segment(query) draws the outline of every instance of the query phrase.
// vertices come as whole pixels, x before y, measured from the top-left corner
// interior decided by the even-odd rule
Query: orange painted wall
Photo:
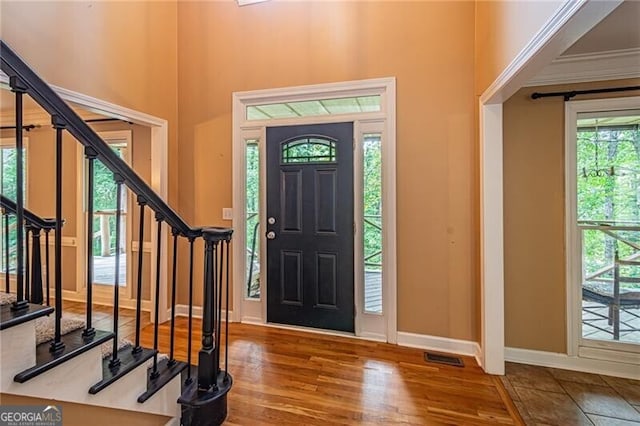
[[[477,339],[475,303],[479,289],[476,256],[477,234],[474,174],[476,159],[474,148],[474,2],[331,2],[319,1],[297,2],[273,1],[239,8],[234,1],[219,2],[180,2],[178,6],[178,74],[180,130],[179,203],[187,218],[198,224],[229,225],[221,219],[221,208],[231,206],[231,95],[238,91],[393,76],[397,77],[398,320],[402,331],[473,340]],[[181,292],[181,302],[185,301],[186,292]]]
[[[512,61],[560,6],[564,1],[558,0],[535,1],[518,0],[514,1],[476,1],[475,33],[475,46],[476,94],[481,95]]]
[[[177,18],[177,4],[173,2],[140,1],[130,2],[82,2],[12,1],[0,2],[0,36],[49,83],[117,104],[167,119],[169,123],[169,174],[177,176]],[[177,179],[169,179],[169,199],[173,202],[177,187]]]

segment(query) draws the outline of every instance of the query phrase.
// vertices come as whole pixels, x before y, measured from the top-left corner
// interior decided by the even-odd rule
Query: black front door
[[[267,320],[271,322],[354,332],[353,241],[353,123],[306,125],[267,128],[267,269]]]

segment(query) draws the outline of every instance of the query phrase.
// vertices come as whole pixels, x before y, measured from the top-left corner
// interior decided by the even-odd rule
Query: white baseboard
[[[569,356],[565,354],[506,347],[505,350],[505,360],[511,362],[549,367],[598,374],[634,379],[640,381],[640,370],[637,365],[593,359],[574,356]]]
[[[406,332],[397,332],[397,345],[402,346],[455,354],[474,357],[479,364],[481,364],[479,355],[481,351],[478,342],[434,336],[410,333]]]
[[[63,290],[62,294],[63,300],[86,303],[86,294],[69,290]],[[126,298],[121,295],[119,301],[119,307],[130,309],[136,310],[136,300],[132,299]],[[99,305],[113,307],[112,299],[108,298],[106,299],[94,293],[93,299],[92,301],[94,305]],[[141,305],[141,310],[144,312],[151,312],[151,302],[148,300],[142,300]],[[55,297],[55,292],[52,288],[51,294],[50,292],[51,297]]]
[[[177,304],[176,307],[176,316],[188,317],[189,309],[189,305]],[[192,314],[194,318],[202,319],[202,306],[193,306],[193,312]],[[235,322],[233,311],[229,311],[229,322]],[[226,317],[226,310],[223,309],[221,315],[222,313],[222,320],[224,321]],[[171,313],[170,307],[167,311],[167,316],[170,317]]]

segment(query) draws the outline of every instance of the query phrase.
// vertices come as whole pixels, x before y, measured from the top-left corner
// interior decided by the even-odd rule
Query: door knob
[[[273,231],[269,231],[268,233],[267,231],[266,238],[270,240],[271,240],[275,239],[276,235],[277,234]]]

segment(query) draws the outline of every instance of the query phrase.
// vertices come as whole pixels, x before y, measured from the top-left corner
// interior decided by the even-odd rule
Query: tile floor
[[[526,425],[555,425],[559,426],[582,425],[598,426],[602,425],[613,426],[640,425],[640,381],[543,367],[511,363],[506,364],[506,375],[501,378]]]

